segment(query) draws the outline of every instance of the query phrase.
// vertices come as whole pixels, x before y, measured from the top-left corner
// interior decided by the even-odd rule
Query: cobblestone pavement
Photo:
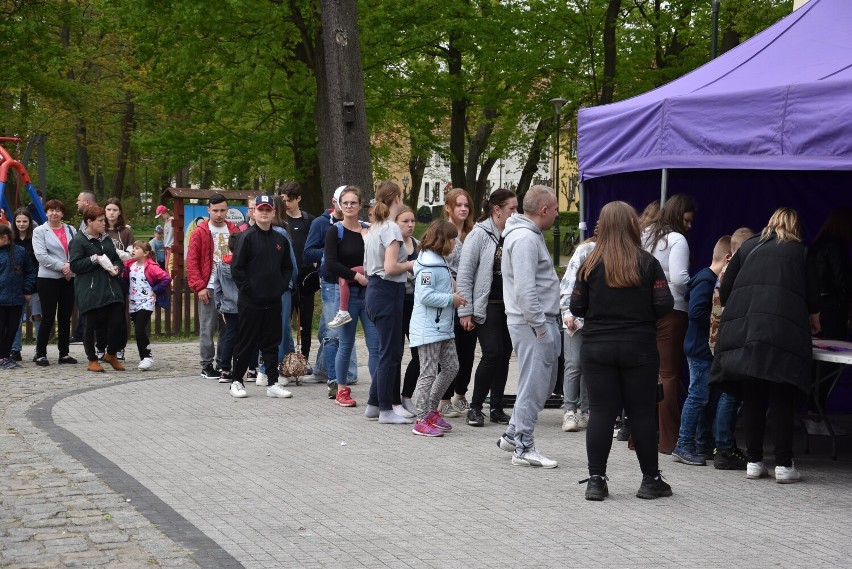
[[[369,384],[365,368],[352,392],[360,407],[343,410],[327,399],[324,383],[291,387],[294,399],[268,399],[259,386],[247,385],[248,399],[230,399],[226,386],[198,377],[196,343],[156,345],[157,367],[149,372],[135,371],[136,359],[128,349],[128,373],[87,374],[83,365],[35,368],[26,350],[24,369],[0,372],[5,388],[0,396],[0,567],[496,567],[580,565],[594,567],[726,567],[744,564],[762,567],[848,567],[852,548],[852,445],[844,439],[839,461],[829,459],[827,440],[812,442],[813,454],[804,455],[797,440],[797,463],[806,480],[798,485],[778,485],[771,479],[747,481],[743,473],[680,465],[661,455],[660,464],[675,493],[672,498],[644,502],[634,496],[640,480],[635,455],[615,441],[609,467],[611,497],[602,504],[584,501],[585,453],[583,433],[561,433],[561,411],[544,410],[536,432],[538,449],[561,464],[554,471],[512,467],[509,455],[495,447],[501,428],[493,424],[474,429],[453,418],[454,431],[442,439],[415,438],[407,427],[379,425],[362,417]]]

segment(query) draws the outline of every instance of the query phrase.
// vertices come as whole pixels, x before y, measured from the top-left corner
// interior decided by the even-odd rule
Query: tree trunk
[[[484,108],[484,114],[485,120],[478,126],[475,134],[471,140],[468,150],[465,184],[463,187],[472,195],[473,204],[469,204],[472,211],[477,211],[481,202],[485,195],[485,182],[480,180],[486,180],[491,168],[497,159],[495,158],[483,179],[481,173],[480,160],[485,151],[489,139],[494,127],[495,110],[491,108]]]
[[[605,18],[603,36],[604,60],[604,67],[602,81],[602,87],[598,103],[602,105],[611,103],[614,99],[615,80],[617,55],[617,42],[616,31],[617,21],[621,7],[621,0],[609,0],[608,7]]]
[[[528,155],[523,167],[516,192],[518,197],[519,203],[522,203],[523,197],[526,192],[529,188],[535,174],[538,170],[538,165],[541,159],[542,151],[553,133],[554,125],[554,120],[550,118],[540,119],[536,127],[535,134],[532,141]]]
[[[122,120],[118,152],[116,162],[116,166],[111,187],[111,195],[122,200],[127,168],[127,159],[129,154],[132,134],[135,127],[135,105],[132,100],[132,96],[129,92],[125,94],[125,109]]]
[[[451,102],[451,116],[449,149],[450,153],[450,166],[451,182],[454,187],[464,187],[466,182],[465,169],[465,137],[467,118],[466,114],[468,102],[464,94],[464,88],[462,74],[462,53],[455,45],[456,37],[451,33],[447,50],[448,75],[455,84],[455,93]]]
[[[80,182],[80,192],[86,192],[95,193],[93,178],[91,173],[87,142],[87,134],[85,121],[78,116],[75,123],[75,139],[77,166]]]
[[[410,155],[408,163],[408,167],[411,178],[411,189],[408,195],[408,204],[416,213],[419,200],[423,177],[430,155],[428,149],[421,147],[415,140],[414,136],[410,136]]]
[[[317,53],[316,64],[317,99],[316,120],[318,128],[320,170],[323,190],[328,202],[335,188],[340,185],[351,184],[358,186],[368,195],[372,194],[373,186],[372,171],[360,49],[360,43],[355,0],[321,0],[321,35],[316,42]]]

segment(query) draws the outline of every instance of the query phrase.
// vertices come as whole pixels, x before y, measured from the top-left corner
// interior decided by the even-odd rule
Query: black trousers
[[[751,379],[743,382],[743,419],[745,431],[747,457],[749,462],[759,462],[763,460],[763,450],[766,422],[766,408],[768,402],[770,409],[770,417],[775,437],[775,458],[776,466],[792,467],[793,451],[794,414],[798,389],[794,385],[771,382],[765,380]]]
[[[301,337],[301,353],[307,358],[309,358],[311,343],[313,316],[315,305],[315,293],[305,293],[301,284],[297,287],[297,298],[291,303],[291,314],[297,305],[299,308],[299,322]],[[301,271],[309,271],[313,269],[302,269],[299,274],[308,274]]]
[[[282,339],[281,304],[281,300],[267,305],[252,305],[242,302],[238,303],[239,331],[234,350],[235,356],[233,374],[234,381],[241,381],[246,372],[256,359],[259,350],[261,354],[266,368],[269,386],[275,385],[278,381],[278,366],[279,362],[278,347]]]
[[[140,360],[152,356],[150,348],[150,342],[148,333],[148,329],[153,311],[143,310],[139,310],[129,314],[134,326],[136,343]]]
[[[67,280],[63,278],[56,279],[48,278],[37,278],[37,289],[42,307],[42,322],[38,332],[36,343],[36,357],[42,357],[47,355],[47,346],[58,314],[58,325],[57,340],[59,357],[69,355],[70,327],[71,318],[74,306],[74,279]]]
[[[86,356],[89,361],[96,361],[95,334],[100,338],[106,338],[107,342],[105,349],[106,353],[113,355],[126,347],[127,335],[125,313],[125,305],[123,301],[110,304],[87,311],[84,315],[84,335],[83,340]]]
[[[590,415],[586,439],[589,475],[605,475],[613,438],[611,426],[624,408],[631,421],[632,435],[642,474],[653,476],[658,474],[656,399],[659,364],[656,340],[653,336],[647,342],[621,341],[616,338],[596,342],[585,337],[581,350],[581,364],[588,389],[590,405]]]
[[[496,409],[503,409],[503,402],[509,367],[509,362],[512,351],[512,344],[508,329],[504,303],[489,303],[486,310],[486,321],[482,324],[477,324],[474,330],[480,345],[482,356],[475,372],[473,394],[471,401],[471,407],[481,410],[486,396],[491,392],[490,407],[492,411]]]
[[[416,347],[410,347],[411,358],[406,368],[402,385],[402,397],[408,398],[412,398],[415,390],[420,371],[420,363],[418,351]],[[403,304],[403,330],[404,336],[410,338],[409,331],[414,302],[414,296],[406,294]]]
[[[23,305],[18,305],[14,306],[0,306],[0,358],[4,359],[10,357],[11,347],[21,322]]]
[[[447,400],[451,398],[454,393],[462,396],[466,394],[471,378],[475,353],[477,334],[475,329],[471,331],[466,331],[460,324],[457,313],[454,317],[454,327],[455,341],[458,358],[459,369],[453,382],[446,391],[442,399]]]

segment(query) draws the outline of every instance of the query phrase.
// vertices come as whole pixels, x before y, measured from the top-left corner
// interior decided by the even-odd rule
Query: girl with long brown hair
[[[587,451],[590,477],[587,481],[586,500],[603,500],[608,494],[606,467],[612,443],[612,423],[623,408],[631,418],[633,438],[643,477],[637,496],[648,499],[671,495],[671,487],[659,476],[655,412],[659,358],[656,343],[656,322],[671,310],[674,302],[660,263],[641,247],[637,215],[631,206],[623,202],[611,202],[602,209],[596,227],[597,243],[578,270],[576,284],[571,295],[570,310],[574,316],[584,318],[581,365],[587,381],[590,404],[590,414],[587,432]]]

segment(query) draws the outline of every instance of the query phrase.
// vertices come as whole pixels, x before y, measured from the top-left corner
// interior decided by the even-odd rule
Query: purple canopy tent
[[[802,213],[808,235],[813,237],[830,209],[840,203],[852,204],[852,120],[852,2],[845,0],[813,0],[755,37],[687,75],[648,93],[614,104],[580,109],[578,123],[578,152],[584,218],[593,222],[603,204],[613,199],[625,199],[640,209],[662,194],[688,193],[697,199],[699,210],[690,239],[698,268],[708,263],[715,238],[745,224],[759,230],[776,207],[790,204]]]

